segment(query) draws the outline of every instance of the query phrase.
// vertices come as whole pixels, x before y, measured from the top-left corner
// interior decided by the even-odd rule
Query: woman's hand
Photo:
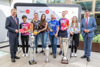
[[[75,34],[71,32],[70,32],[71,35]]]
[[[78,34],[80,31],[77,31]]]
[[[35,32],[34,35],[37,35]]]
[[[37,34],[38,34],[42,31],[38,31]]]

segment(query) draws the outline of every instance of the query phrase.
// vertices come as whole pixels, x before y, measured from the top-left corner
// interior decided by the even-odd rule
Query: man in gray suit
[[[80,57],[83,58],[87,58],[88,63],[90,60],[91,51],[93,36],[94,38],[94,31],[97,27],[97,25],[95,19],[91,17],[89,17],[90,13],[89,11],[85,11],[84,16],[85,14],[85,18],[83,20],[82,18],[81,25],[82,34],[84,41],[84,56]]]
[[[12,62],[15,62],[15,59],[19,59],[21,58],[16,56],[16,55],[18,44],[19,30],[19,20],[16,16],[17,12],[16,9],[12,9],[11,12],[11,16],[10,16],[6,18],[6,22],[5,27],[8,31],[7,35],[9,38],[10,49],[11,59]]]

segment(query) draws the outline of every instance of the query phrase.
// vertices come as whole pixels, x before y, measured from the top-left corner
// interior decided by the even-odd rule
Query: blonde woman
[[[72,49],[71,48],[72,53],[71,56],[75,56],[76,58],[77,54],[76,55],[77,51],[77,48],[79,44],[79,39],[80,27],[80,23],[79,25],[78,20],[76,16],[73,16],[72,21],[69,27],[70,32],[70,36],[74,36],[73,37],[74,44],[72,44]],[[74,52],[73,50],[74,48],[75,50]]]

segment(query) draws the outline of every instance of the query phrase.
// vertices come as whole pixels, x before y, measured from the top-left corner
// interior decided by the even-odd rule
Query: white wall
[[[5,28],[5,21],[6,17],[10,16],[12,14],[10,12],[12,8],[13,8],[15,3],[32,3],[32,0],[0,0],[0,42],[7,41],[8,39],[7,34],[7,30]]]
[[[5,28],[5,21],[6,17],[10,15],[10,9],[11,11],[9,0],[0,0],[0,42],[8,40],[7,39],[7,30]]]

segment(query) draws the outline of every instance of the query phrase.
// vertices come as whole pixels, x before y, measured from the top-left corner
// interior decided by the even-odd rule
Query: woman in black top
[[[39,53],[44,53],[44,49],[46,48],[47,34],[47,26],[48,24],[46,20],[46,16],[47,15],[43,14],[42,13],[41,18],[39,25],[39,29],[40,29],[38,33],[40,33],[42,44],[42,51]]]

